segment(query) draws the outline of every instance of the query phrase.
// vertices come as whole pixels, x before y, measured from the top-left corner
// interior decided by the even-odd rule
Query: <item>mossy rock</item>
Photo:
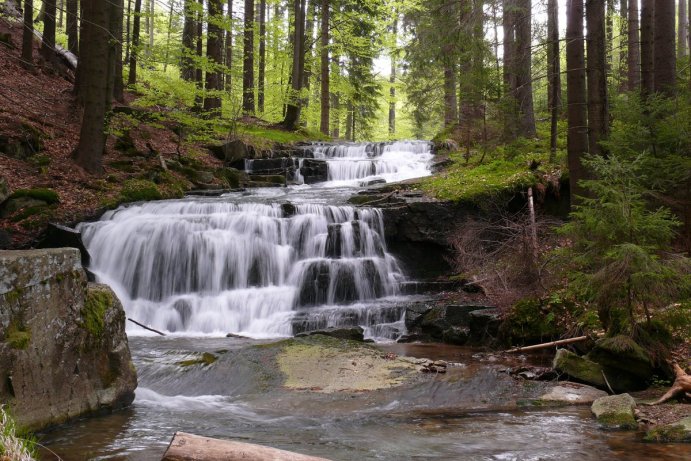
[[[643,390],[654,373],[654,368],[651,358],[645,350],[628,336],[619,335],[614,337],[598,340],[593,349],[587,356],[588,359],[601,365],[605,371],[606,376],[615,391]]]
[[[552,311],[554,306],[544,305],[539,300],[531,299],[526,299],[516,303],[502,322],[499,331],[500,338],[508,345],[520,345],[540,343],[556,339],[560,336],[560,332],[556,322],[556,314]]]
[[[644,437],[644,441],[648,442],[669,443],[691,443],[691,415],[673,424],[657,426],[649,430]]]
[[[32,189],[20,189],[11,194],[9,198],[11,199],[22,198],[28,198],[41,201],[47,204],[55,204],[59,203],[59,195],[53,189],[45,188],[36,188]]]
[[[14,126],[12,134],[8,135],[0,134],[0,153],[3,153],[9,157],[21,160],[25,160],[41,151],[44,148],[42,139],[45,135],[41,131],[28,124],[23,123]]]
[[[5,341],[12,349],[23,350],[27,349],[30,343],[31,337],[31,333],[29,329],[17,324],[13,322],[8,326]]]
[[[81,315],[83,320],[82,326],[95,338],[100,338],[104,331],[105,327],[105,317],[108,310],[115,302],[111,290],[95,287],[89,287],[87,291],[83,307],[81,311]]]
[[[144,201],[159,200],[163,198],[161,192],[155,183],[147,180],[133,179],[134,180],[129,180],[124,183],[120,196],[123,202],[133,202]]]
[[[591,411],[595,416],[599,424],[603,429],[616,430],[632,430],[637,429],[638,425],[635,419],[634,412],[636,405],[635,400],[628,394],[622,394],[602,397],[594,401],[591,407]]]
[[[236,188],[240,187],[241,181],[245,179],[245,173],[233,168],[226,167],[216,171],[216,175],[219,179],[223,180],[227,183],[230,188]]]
[[[553,362],[553,368],[559,372],[567,375],[575,380],[601,388],[605,388],[606,384],[602,374],[602,367],[598,364],[565,349],[558,349]]]
[[[187,367],[199,365],[204,366],[208,366],[214,363],[218,360],[217,356],[213,354],[208,352],[204,352],[199,358],[191,359],[178,362],[177,364],[182,367]]]

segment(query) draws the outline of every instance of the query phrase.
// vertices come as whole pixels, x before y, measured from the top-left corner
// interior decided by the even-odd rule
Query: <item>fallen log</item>
[[[162,336],[166,336],[166,334],[162,332],[147,326],[131,318],[127,318],[127,320],[147,330],[158,334]]]
[[[670,400],[680,394],[684,393],[688,396],[691,396],[691,375],[689,375],[677,364],[673,364],[676,378],[672,386],[661,398],[654,402],[647,404],[650,405],[656,405]]]
[[[161,461],[233,461],[237,460],[248,461],[329,461],[324,458],[314,457],[258,445],[210,438],[181,432],[176,432]]]
[[[510,353],[521,352],[537,350],[551,347],[574,343],[583,341],[587,340],[590,336],[582,336],[578,337],[560,340],[528,346],[512,348],[503,352]]]

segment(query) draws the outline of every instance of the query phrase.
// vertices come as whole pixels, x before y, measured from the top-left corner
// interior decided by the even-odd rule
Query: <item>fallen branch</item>
[[[581,336],[578,337],[560,340],[528,346],[523,347],[519,347],[513,348],[503,352],[510,353],[521,352],[544,349],[551,347],[580,342],[587,340],[590,336]]]
[[[672,386],[661,398],[654,402],[647,404],[650,405],[656,405],[670,400],[679,394],[684,394],[689,395],[691,392],[691,375],[689,375],[677,364],[673,364],[676,378]]]
[[[126,319],[137,325],[145,329],[158,334],[162,336],[166,336],[166,334],[164,333],[149,327],[131,318],[128,318]]]

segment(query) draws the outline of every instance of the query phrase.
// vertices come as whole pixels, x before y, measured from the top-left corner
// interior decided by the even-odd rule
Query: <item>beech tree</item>
[[[265,84],[266,62],[266,0],[260,0],[259,7],[259,63],[257,89],[257,97],[258,109],[260,113],[264,113],[265,105]]]
[[[243,112],[246,114],[254,114],[255,111],[254,86],[254,0],[245,0],[244,5],[245,14],[244,23],[244,32],[243,45],[244,49],[243,60]]]
[[[206,89],[203,106],[205,112],[219,111],[222,105],[221,98],[217,92],[223,89],[223,72],[221,67],[223,58],[222,50],[223,46],[223,30],[221,26],[222,21],[223,5],[222,0],[207,0],[208,14],[207,50],[206,55],[208,61],[206,75]]]
[[[226,91],[232,91],[232,78],[233,56],[233,6],[233,0],[228,0],[227,10],[228,22],[229,25],[226,31],[225,44],[225,63],[227,70],[225,76],[225,87]]]
[[[194,81],[195,69],[193,57],[195,53],[196,23],[195,19],[196,15],[195,8],[196,0],[185,0],[183,13],[184,17],[184,23],[182,37],[182,47],[180,68],[181,74],[181,78],[188,81]]]
[[[321,17],[320,38],[321,42],[320,63],[320,78],[321,82],[320,103],[320,131],[324,134],[329,135],[330,119],[330,79],[329,70],[330,66],[329,57],[329,44],[330,4],[329,0],[321,0]]]
[[[304,47],[305,41],[304,37],[306,0],[294,0],[293,8],[294,14],[294,27],[292,73],[291,79],[292,83],[291,93],[288,100],[285,117],[282,123],[285,128],[292,130],[296,128],[300,115],[302,104],[300,91],[301,93],[303,82],[303,74],[305,59]]]

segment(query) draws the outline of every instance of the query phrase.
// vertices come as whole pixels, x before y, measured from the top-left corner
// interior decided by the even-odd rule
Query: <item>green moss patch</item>
[[[48,204],[55,204],[59,203],[59,196],[53,189],[43,188],[37,188],[33,189],[20,189],[14,192],[8,199],[19,198],[29,198],[42,201]]]
[[[89,288],[87,292],[83,308],[81,312],[83,320],[82,326],[96,338],[100,338],[105,328],[105,315],[107,311],[114,303],[113,295],[108,290],[93,289]]]
[[[208,352],[204,352],[201,357],[182,361],[178,362],[177,364],[182,367],[187,367],[199,365],[204,366],[208,366],[214,363],[218,360],[217,356],[213,354]]]
[[[5,341],[12,349],[21,350],[27,349],[30,343],[31,337],[31,333],[29,329],[21,325],[15,323],[11,323],[8,328],[6,336]]]
[[[161,192],[155,183],[147,180],[133,179],[125,182],[120,195],[121,195],[122,202],[132,202],[156,200],[162,199],[162,195]]]

